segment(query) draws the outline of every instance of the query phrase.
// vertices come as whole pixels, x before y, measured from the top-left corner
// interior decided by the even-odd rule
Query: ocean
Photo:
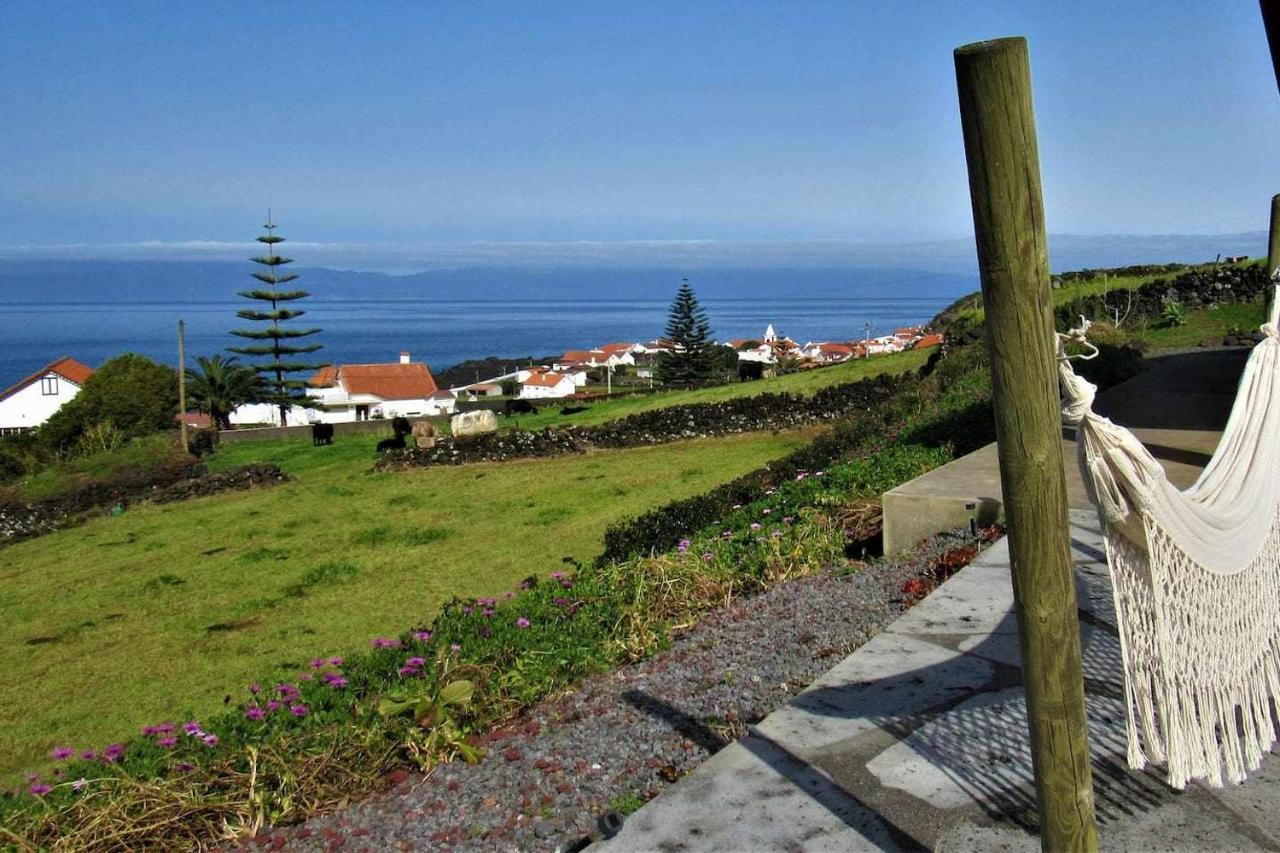
[[[665,293],[661,299],[610,299],[446,300],[427,298],[306,300],[307,315],[294,323],[310,323],[324,330],[310,339],[325,346],[314,358],[331,363],[395,362],[401,349],[438,370],[470,358],[540,356],[622,340],[648,341],[662,334],[670,299]],[[198,355],[214,355],[239,342],[228,330],[244,326],[234,313],[248,304],[242,299],[157,301],[0,302],[0,389],[66,354],[93,367],[121,353],[135,352],[168,364],[176,364],[176,323],[185,320],[188,364]],[[868,324],[876,334],[898,327],[925,322],[954,299],[952,294],[801,298],[702,298],[716,338],[759,338],[768,324],[796,341],[863,338]]]

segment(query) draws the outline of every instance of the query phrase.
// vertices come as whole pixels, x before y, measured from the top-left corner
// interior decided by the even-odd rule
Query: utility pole
[[[1078,610],[1070,545],[1049,267],[1027,45],[1025,38],[1007,38],[961,46],[954,55],[992,374],[999,463],[1006,516],[1042,846],[1045,851],[1097,851],[1098,843],[1087,729]]]
[[[185,370],[185,333],[184,320],[178,319],[178,373],[179,395],[179,418],[181,446],[184,451],[189,450],[186,413]]]

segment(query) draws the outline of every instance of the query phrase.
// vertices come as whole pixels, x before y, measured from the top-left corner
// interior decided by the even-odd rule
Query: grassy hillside
[[[556,459],[370,474],[375,437],[348,438],[326,449],[295,441],[229,446],[216,460],[221,467],[245,459],[278,462],[298,479],[280,487],[148,507],[4,548],[0,577],[0,672],[0,772],[11,778],[59,745],[100,747],[149,723],[186,711],[197,717],[220,707],[224,694],[279,666],[297,667],[311,657],[367,647],[372,635],[395,633],[426,619],[454,594],[499,596],[529,574],[552,571],[566,555],[587,561],[600,551],[603,530],[611,522],[730,479],[805,444],[811,432],[739,436]]]
[[[559,415],[559,406],[547,406],[536,415],[499,418],[500,428],[538,429],[566,424],[593,425],[648,410],[684,404],[714,402],[769,393],[785,392],[802,395],[809,395],[824,387],[850,382],[887,373],[899,373],[920,368],[925,362],[932,350],[921,350],[886,355],[749,382],[740,382],[692,390],[677,390],[615,398],[591,404],[589,410],[570,416]]]

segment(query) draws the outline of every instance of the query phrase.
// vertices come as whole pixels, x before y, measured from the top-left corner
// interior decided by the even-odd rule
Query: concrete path
[[[1250,350],[1238,348],[1208,348],[1165,353],[1154,358],[1152,367],[1128,381],[1097,395],[1095,411],[1132,430],[1161,462],[1173,483],[1182,488],[1191,484],[1213,453],[1236,396],[1236,384]],[[884,494],[884,546],[887,551],[899,551],[940,530],[967,526],[971,514],[984,526],[1002,518],[1000,477],[994,443]],[[1077,463],[1073,429],[1064,429],[1063,448],[1070,506],[1083,509],[1090,506]]]
[[[1006,544],[996,545],[778,711],[626,820],[620,835],[596,847],[606,853],[630,851],[1015,850],[1039,850],[1021,675]],[[1280,850],[1280,756],[1273,757],[1243,786],[1220,791],[1194,786],[1179,794],[1166,787],[1157,771],[1130,771],[1126,766],[1122,686],[1111,593],[1096,519],[1091,512],[1072,511],[1073,550],[1077,569],[1096,797],[1104,850]]]

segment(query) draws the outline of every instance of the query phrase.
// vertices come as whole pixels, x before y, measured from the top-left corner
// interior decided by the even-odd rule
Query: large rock
[[[497,431],[497,420],[494,412],[487,409],[461,413],[452,417],[450,423],[452,435],[458,437],[483,434]]]
[[[430,448],[435,446],[437,433],[433,425],[429,421],[421,420],[414,423],[412,427],[412,435],[418,448]]]

